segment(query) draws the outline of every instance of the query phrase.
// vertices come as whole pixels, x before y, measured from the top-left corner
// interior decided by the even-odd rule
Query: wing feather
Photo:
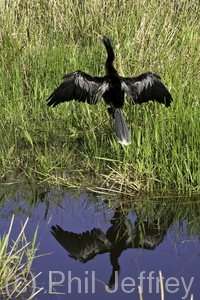
[[[134,104],[147,102],[151,100],[154,101],[165,104],[168,107],[173,100],[171,95],[167,89],[164,85],[160,80],[161,78],[156,74],[150,73],[152,72],[147,72],[136,77],[130,78],[122,78],[121,84],[122,90],[128,94]]]
[[[74,99],[80,102],[86,102],[90,104],[97,104],[100,100],[102,96],[108,88],[108,85],[104,77],[93,77],[81,71],[78,71],[68,74],[63,77],[64,81],[54,91],[47,100],[49,105],[54,107],[60,103],[69,101]]]
[[[59,225],[51,226],[51,232],[54,237],[60,244],[62,246],[68,251],[70,257],[71,257],[84,263],[94,258],[98,254],[108,252],[112,249],[112,245],[105,235],[101,230],[102,229],[93,228],[90,232],[88,231],[79,234],[63,230]]]

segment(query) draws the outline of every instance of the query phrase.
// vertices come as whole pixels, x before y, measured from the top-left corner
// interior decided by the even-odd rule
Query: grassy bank
[[[83,184],[90,186],[89,182],[94,178],[94,186],[102,186],[109,189],[126,190],[130,193],[140,190],[151,191],[158,189],[183,192],[188,191],[198,191],[200,184],[200,135],[199,126],[200,122],[199,89],[200,72],[199,65],[200,59],[199,26],[200,8],[197,0],[189,1],[136,1],[133,8],[132,1],[46,1],[38,0],[33,2],[16,0],[1,2],[0,31],[1,68],[0,77],[0,174],[3,180],[8,181],[19,178],[22,174],[31,179],[75,186]],[[124,113],[131,129],[132,137],[132,145],[122,148],[116,140],[113,128],[113,121],[108,116],[103,101],[96,107],[73,102],[58,107],[54,109],[47,107],[46,100],[55,87],[61,82],[61,78],[64,74],[80,69],[92,75],[103,75],[106,53],[102,43],[94,34],[94,30],[106,35],[111,39],[116,52],[115,66],[122,76],[133,76],[150,70],[160,75],[174,98],[174,102],[168,110],[162,105],[151,103],[133,106],[127,98]]]

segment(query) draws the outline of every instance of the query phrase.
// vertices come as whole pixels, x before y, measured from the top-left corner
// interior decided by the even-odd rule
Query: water
[[[39,226],[37,241],[39,249],[36,255],[43,255],[34,259],[31,276],[43,272],[35,279],[35,285],[30,288],[29,295],[40,288],[44,289],[33,299],[120,299],[124,296],[128,299],[139,299],[138,286],[143,289],[143,299],[160,299],[159,269],[162,271],[165,299],[190,299],[192,293],[197,300],[200,294],[199,279],[200,262],[199,257],[200,249],[198,232],[198,198],[190,201],[183,199],[173,199],[174,206],[166,199],[160,199],[156,201],[132,199],[131,201],[124,201],[123,209],[117,208],[117,197],[115,212],[108,208],[100,196],[83,192],[44,188],[17,185],[2,191],[0,229],[0,236],[8,230],[12,214],[16,214],[12,231],[11,238],[16,238],[21,228],[21,222],[25,222],[27,216],[30,217],[26,230],[26,236],[31,239],[37,225]],[[21,293],[21,299],[28,299],[27,294]],[[185,218],[187,211],[193,215],[193,219],[189,216]],[[54,235],[51,233],[53,225]]]

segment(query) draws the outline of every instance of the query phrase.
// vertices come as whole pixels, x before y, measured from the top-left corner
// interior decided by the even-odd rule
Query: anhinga
[[[100,35],[107,51],[107,58],[105,66],[106,71],[106,75],[102,77],[91,76],[79,70],[68,74],[63,77],[64,81],[50,96],[47,100],[49,105],[54,107],[62,102],[73,100],[77,100],[80,102],[86,102],[90,104],[96,104],[100,101],[102,97],[109,106],[108,111],[115,121],[115,131],[120,143],[127,145],[131,140],[131,135],[121,110],[124,104],[124,93],[127,93],[131,99],[133,104],[140,104],[152,100],[164,104],[167,108],[172,101],[172,97],[169,92],[160,80],[161,78],[156,74],[149,72],[144,73],[136,77],[128,78],[121,77],[113,66],[113,62],[115,57],[114,52],[109,39],[105,35]]]
[[[110,262],[112,266],[112,273],[108,284],[107,285],[110,289],[115,283],[116,276],[115,273],[120,274],[120,265],[118,261],[120,256],[125,250],[130,249],[142,248],[148,250],[154,250],[157,246],[163,242],[168,230],[174,219],[174,214],[171,212],[164,209],[163,213],[159,214],[152,220],[144,220],[144,211],[135,215],[137,216],[133,224],[130,219],[127,218],[129,211],[124,211],[122,207],[117,207],[114,215],[110,221],[111,225],[105,234],[100,228],[94,228],[90,231],[80,233],[76,233],[68,231],[65,231],[58,225],[51,227],[51,232],[54,237],[67,252],[70,257],[83,263],[86,263],[97,255],[106,253],[110,253]]]

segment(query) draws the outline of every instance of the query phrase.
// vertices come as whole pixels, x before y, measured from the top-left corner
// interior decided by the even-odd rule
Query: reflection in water
[[[182,299],[190,299],[185,294],[199,296],[199,274],[200,262],[199,258],[200,248],[199,240],[200,224],[200,202],[199,195],[192,197],[164,197],[152,199],[151,197],[141,196],[129,198],[112,196],[107,203],[108,196],[98,195],[79,190],[75,193],[70,189],[63,188],[51,189],[47,186],[41,187],[28,184],[22,185],[0,186],[0,235],[4,234],[9,226],[11,216],[15,213],[15,225],[12,231],[11,239],[15,240],[23,221],[27,216],[31,217],[27,226],[27,237],[31,240],[34,228],[39,224],[38,236],[39,246],[38,258],[33,262],[33,270],[35,274],[43,272],[37,279],[37,288],[45,288],[45,294],[38,295],[37,300],[62,299],[75,299],[87,300],[94,295],[90,289],[90,294],[83,291],[85,279],[89,280],[89,288],[92,281],[88,274],[95,272],[94,278],[98,282],[95,286],[95,299],[102,291],[102,282],[106,281],[111,293],[102,294],[102,300],[121,299],[124,295],[122,284],[124,279],[131,278],[135,281],[135,287],[140,284],[141,273],[145,277],[143,286],[144,298],[150,300],[158,299],[158,292],[156,288],[156,276],[161,269],[164,277],[165,291],[171,300]],[[62,286],[55,285],[56,298],[49,294],[49,271],[62,273],[65,278]],[[168,291],[166,286],[169,278],[175,278],[179,285],[179,290],[173,294]],[[83,293],[79,294],[76,279],[72,287],[72,293],[69,292],[68,283],[73,282],[69,278],[69,273],[80,279]],[[73,260],[68,257],[63,258],[58,253],[61,243]],[[150,292],[148,278],[152,272],[155,276]],[[126,295],[126,299],[133,299],[133,293],[137,293],[137,287],[134,292]],[[110,207],[121,204],[122,208],[118,208],[111,212]],[[123,250],[130,249],[148,249],[144,251],[130,250],[122,254]],[[109,255],[112,268],[106,264]],[[87,264],[78,264],[77,261],[88,262]],[[44,257],[39,254],[53,253]],[[55,276],[55,282],[59,282],[60,278]],[[120,271],[120,277],[113,276]],[[49,230],[53,224],[52,231],[54,238]],[[177,286],[170,288],[177,291]],[[66,293],[59,296],[59,292]]]
[[[123,251],[129,248],[141,248],[149,250],[155,249],[163,240],[169,228],[173,221],[173,214],[165,209],[161,216],[152,220],[143,220],[142,213],[136,214],[135,222],[131,225],[131,221],[127,218],[127,213],[119,209],[117,209],[113,217],[110,221],[111,225],[105,234],[100,228],[94,228],[90,231],[83,232],[80,234],[63,230],[59,225],[53,226],[50,228],[52,229],[51,233],[60,244],[62,246],[68,251],[70,257],[83,263],[93,259],[98,254],[102,254],[108,252],[110,253],[110,262],[112,266],[112,273],[108,285],[109,289],[115,284],[116,276],[116,271],[118,275],[120,271],[120,267],[118,260]]]

